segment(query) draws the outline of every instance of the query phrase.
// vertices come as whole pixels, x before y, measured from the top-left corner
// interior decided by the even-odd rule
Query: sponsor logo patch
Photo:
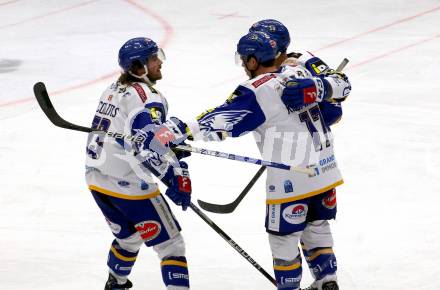
[[[140,186],[142,191],[143,190],[148,190],[149,189],[149,185],[144,181],[142,179]]]
[[[136,230],[140,233],[141,238],[146,241],[148,241],[152,240],[158,236],[160,234],[161,230],[161,226],[158,222],[151,220],[147,220],[149,221],[144,221],[139,223],[135,225]]]
[[[328,67],[322,60],[318,59],[315,62],[311,63],[311,67],[316,74],[318,75],[322,73],[328,69]]]
[[[118,185],[122,187],[129,187],[130,183],[127,181],[118,181]]]
[[[144,90],[141,85],[140,85],[137,83],[133,83],[132,86],[134,87],[137,92],[143,103],[147,100],[147,96]]]
[[[178,176],[178,185],[179,191],[189,193],[191,192],[191,182],[190,178],[183,176]]]
[[[175,135],[167,128],[164,127],[160,129],[155,133],[155,138],[163,145],[165,145],[174,140],[175,140]]]
[[[258,87],[271,79],[275,78],[276,76],[273,74],[269,74],[271,75],[267,75],[263,77],[252,83],[252,86],[254,86],[254,88],[258,88]]]
[[[311,87],[305,88],[303,90],[304,103],[308,104],[311,103],[315,102],[317,97],[317,93],[316,86]]]
[[[300,224],[305,222],[306,221],[306,217],[308,206],[305,204],[293,204],[284,209],[282,215],[285,221],[286,221],[291,224]]]
[[[322,199],[322,205],[325,207],[329,209],[333,209],[335,208],[337,203],[336,196],[336,191],[334,188],[326,197]]]
[[[294,191],[293,189],[293,185],[291,180],[285,180],[284,183],[284,189],[285,193],[290,193]]]
[[[276,188],[274,185],[269,185],[268,189],[269,187],[269,192],[275,192]]]

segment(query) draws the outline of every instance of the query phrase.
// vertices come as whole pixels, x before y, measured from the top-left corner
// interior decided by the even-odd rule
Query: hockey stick
[[[262,165],[268,167],[272,167],[310,175],[310,176],[314,176],[316,174],[312,166],[308,168],[303,168],[291,166],[286,164],[268,161],[249,157],[233,154],[217,151],[201,148],[194,147],[186,145],[179,145],[174,148],[181,150],[215,157],[233,160],[248,163]]]
[[[265,166],[262,166],[257,172],[251,180],[239,195],[233,202],[226,204],[215,204],[206,202],[201,200],[197,200],[198,203],[201,208],[207,211],[215,213],[224,214],[225,214],[233,212],[238,205],[250,190],[257,181],[261,175],[262,175],[266,168]]]
[[[262,166],[249,183],[236,199],[232,202],[228,204],[215,204],[206,202],[201,200],[197,200],[200,207],[205,210],[216,213],[220,213],[224,214],[233,212],[238,205],[253,186],[264,171],[266,166]],[[338,66],[336,70],[337,72],[341,72],[349,62],[348,58],[344,58],[342,62]]]
[[[33,89],[36,98],[42,110],[53,124],[59,127],[71,130],[85,132],[89,132],[100,131],[90,128],[77,125],[64,120],[56,111],[51,102],[46,88],[44,83],[39,82],[34,85]],[[270,281],[273,285],[277,286],[276,280],[269,274],[245,251],[230,237],[196,206],[191,201],[190,208],[204,221],[215,231],[232,247],[254,267]],[[131,137],[112,132],[107,132],[107,135],[117,138],[127,138],[133,140]]]
[[[344,58],[342,62],[339,65],[336,70],[337,72],[341,72],[345,67],[348,63],[350,61],[346,58]]]

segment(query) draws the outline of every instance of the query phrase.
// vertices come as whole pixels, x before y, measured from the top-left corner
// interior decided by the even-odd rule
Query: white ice
[[[43,80],[52,94],[55,107],[67,120],[84,125],[90,125],[101,92],[118,74],[117,51],[122,43],[134,36],[149,36],[162,44],[168,58],[163,67],[164,78],[156,87],[167,96],[171,106],[170,114],[188,120],[210,107],[221,104],[238,84],[247,78],[241,68],[234,65],[233,57],[237,41],[254,22],[266,18],[276,18],[288,26],[292,35],[291,51],[311,50],[334,67],[346,56],[351,60],[346,70],[352,81],[353,91],[344,106],[344,118],[333,129],[336,140],[336,153],[346,183],[338,188],[338,218],[332,224],[339,267],[339,279],[342,290],[440,289],[440,172],[440,86],[438,69],[440,65],[440,4],[439,0],[395,1],[364,0],[272,1],[249,0],[233,1],[110,0],[106,1],[0,0],[0,288],[10,290],[45,289],[102,289],[106,276],[106,258],[112,235],[84,183],[84,153],[86,137],[83,133],[64,130],[51,125],[33,99],[32,85]],[[229,290],[275,288],[190,210],[183,212],[173,205],[174,211],[184,229],[191,277],[192,289]],[[271,258],[264,226],[264,182],[263,177],[235,211],[228,215],[207,214],[271,274]],[[257,170],[256,166],[208,157],[192,155],[190,162],[194,190],[193,199],[227,204],[234,199]],[[136,289],[163,289],[157,258],[151,249],[143,248],[131,276]],[[199,144],[195,145],[255,157],[259,156],[251,135],[217,144]],[[312,281],[306,269],[303,280],[304,287]]]

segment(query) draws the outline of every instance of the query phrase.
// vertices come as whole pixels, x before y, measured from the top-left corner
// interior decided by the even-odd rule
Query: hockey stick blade
[[[92,132],[93,129],[86,127],[76,125],[69,122],[60,117],[53,106],[48,94],[45,84],[42,82],[38,82],[33,86],[34,93],[39,105],[43,111],[52,123],[57,126],[63,128],[77,131],[88,132]]]
[[[201,200],[197,200],[198,203],[201,208],[207,211],[220,214],[227,214],[233,212],[246,195],[257,181],[261,175],[262,175],[266,168],[265,166],[262,166],[257,172],[251,180],[240,194],[234,201],[228,204],[215,204],[206,202]]]

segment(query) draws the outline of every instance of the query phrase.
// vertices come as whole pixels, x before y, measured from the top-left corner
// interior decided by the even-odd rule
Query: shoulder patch
[[[146,95],[145,91],[140,84],[136,83],[134,83],[130,85],[137,91],[137,93],[141,99],[143,103],[145,103],[147,99],[147,95]]]
[[[258,88],[258,87],[271,79],[275,78],[276,76],[273,74],[269,74],[271,75],[267,75],[263,77],[252,83],[252,85],[254,88]]]

